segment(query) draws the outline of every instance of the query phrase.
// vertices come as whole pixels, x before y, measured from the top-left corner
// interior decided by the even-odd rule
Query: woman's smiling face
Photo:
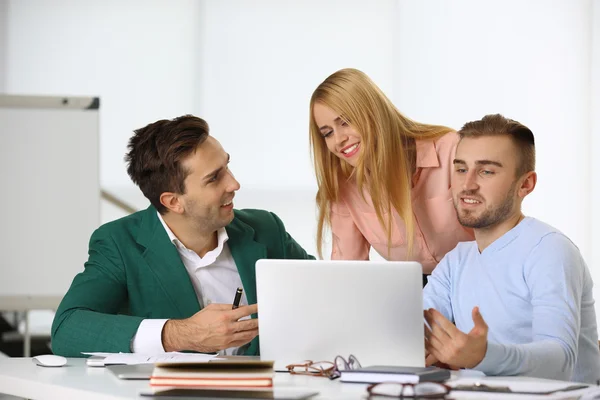
[[[361,149],[361,137],[344,118],[328,107],[317,101],[313,108],[313,116],[321,134],[329,150],[338,157],[355,167],[357,162],[359,153]]]

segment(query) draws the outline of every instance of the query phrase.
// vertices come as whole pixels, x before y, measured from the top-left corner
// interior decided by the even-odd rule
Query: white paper
[[[486,377],[485,373],[482,372],[477,370],[469,369],[459,369],[458,371],[454,371],[452,375],[456,374],[456,379],[465,378],[476,378],[480,379]]]
[[[580,396],[580,400],[595,400],[600,399],[600,387],[596,386],[590,389],[586,394],[581,397]]]
[[[482,378],[459,378],[446,383],[453,387],[459,385],[472,385],[478,383],[484,384],[490,386],[508,386],[512,391],[535,392],[549,391],[561,389],[574,385],[579,385],[575,382],[566,382],[526,377],[486,377]],[[506,398],[521,399],[525,398],[530,399],[577,399],[584,394],[588,394],[595,389],[595,387],[582,389],[545,395],[530,395],[505,393],[454,391],[451,392],[451,397],[456,399],[483,398]]]
[[[125,364],[151,364],[161,362],[161,363],[178,362],[207,362],[217,357],[217,355],[211,354],[182,353],[178,352],[171,352],[152,355],[148,354],[130,353],[98,353],[90,352],[88,353],[81,353],[87,355],[104,356],[104,365]]]
[[[93,356],[97,356],[106,357],[114,354],[116,353],[112,353],[96,352],[82,352],[81,354]]]

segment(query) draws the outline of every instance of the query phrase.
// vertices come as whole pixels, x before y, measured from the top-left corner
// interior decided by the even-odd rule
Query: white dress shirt
[[[167,233],[171,241],[175,246],[190,277],[201,308],[213,303],[232,304],[238,287],[243,287],[237,267],[227,244],[228,236],[224,227],[217,231],[218,243],[216,248],[206,253],[204,257],[200,257],[197,253],[187,248],[174,234],[164,221],[161,215],[157,213],[160,221]],[[145,319],[141,323],[133,339],[131,348],[134,353],[154,354],[161,353],[165,351],[162,345],[162,329],[168,319]],[[228,348],[218,353],[226,355],[237,354],[240,348]],[[245,290],[239,305],[248,305]]]

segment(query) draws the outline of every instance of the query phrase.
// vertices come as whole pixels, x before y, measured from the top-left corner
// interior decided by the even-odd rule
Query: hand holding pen
[[[243,292],[243,288],[237,288],[232,304],[221,304],[213,303],[207,306],[189,318],[180,320],[168,320],[163,327],[162,342],[165,351],[176,351],[191,350],[206,353],[216,352],[228,348],[241,346],[249,342],[258,335],[258,319],[251,319],[250,316],[257,313],[257,305],[240,305]]]

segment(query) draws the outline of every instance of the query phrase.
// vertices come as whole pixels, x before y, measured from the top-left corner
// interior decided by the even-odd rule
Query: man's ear
[[[535,171],[530,171],[520,178],[521,183],[519,187],[517,192],[519,197],[523,198],[530,194],[534,189],[536,185],[537,181],[537,175]]]
[[[170,192],[165,192],[160,195],[160,203],[170,211],[177,214],[183,214],[184,208],[178,195],[174,193]]]

